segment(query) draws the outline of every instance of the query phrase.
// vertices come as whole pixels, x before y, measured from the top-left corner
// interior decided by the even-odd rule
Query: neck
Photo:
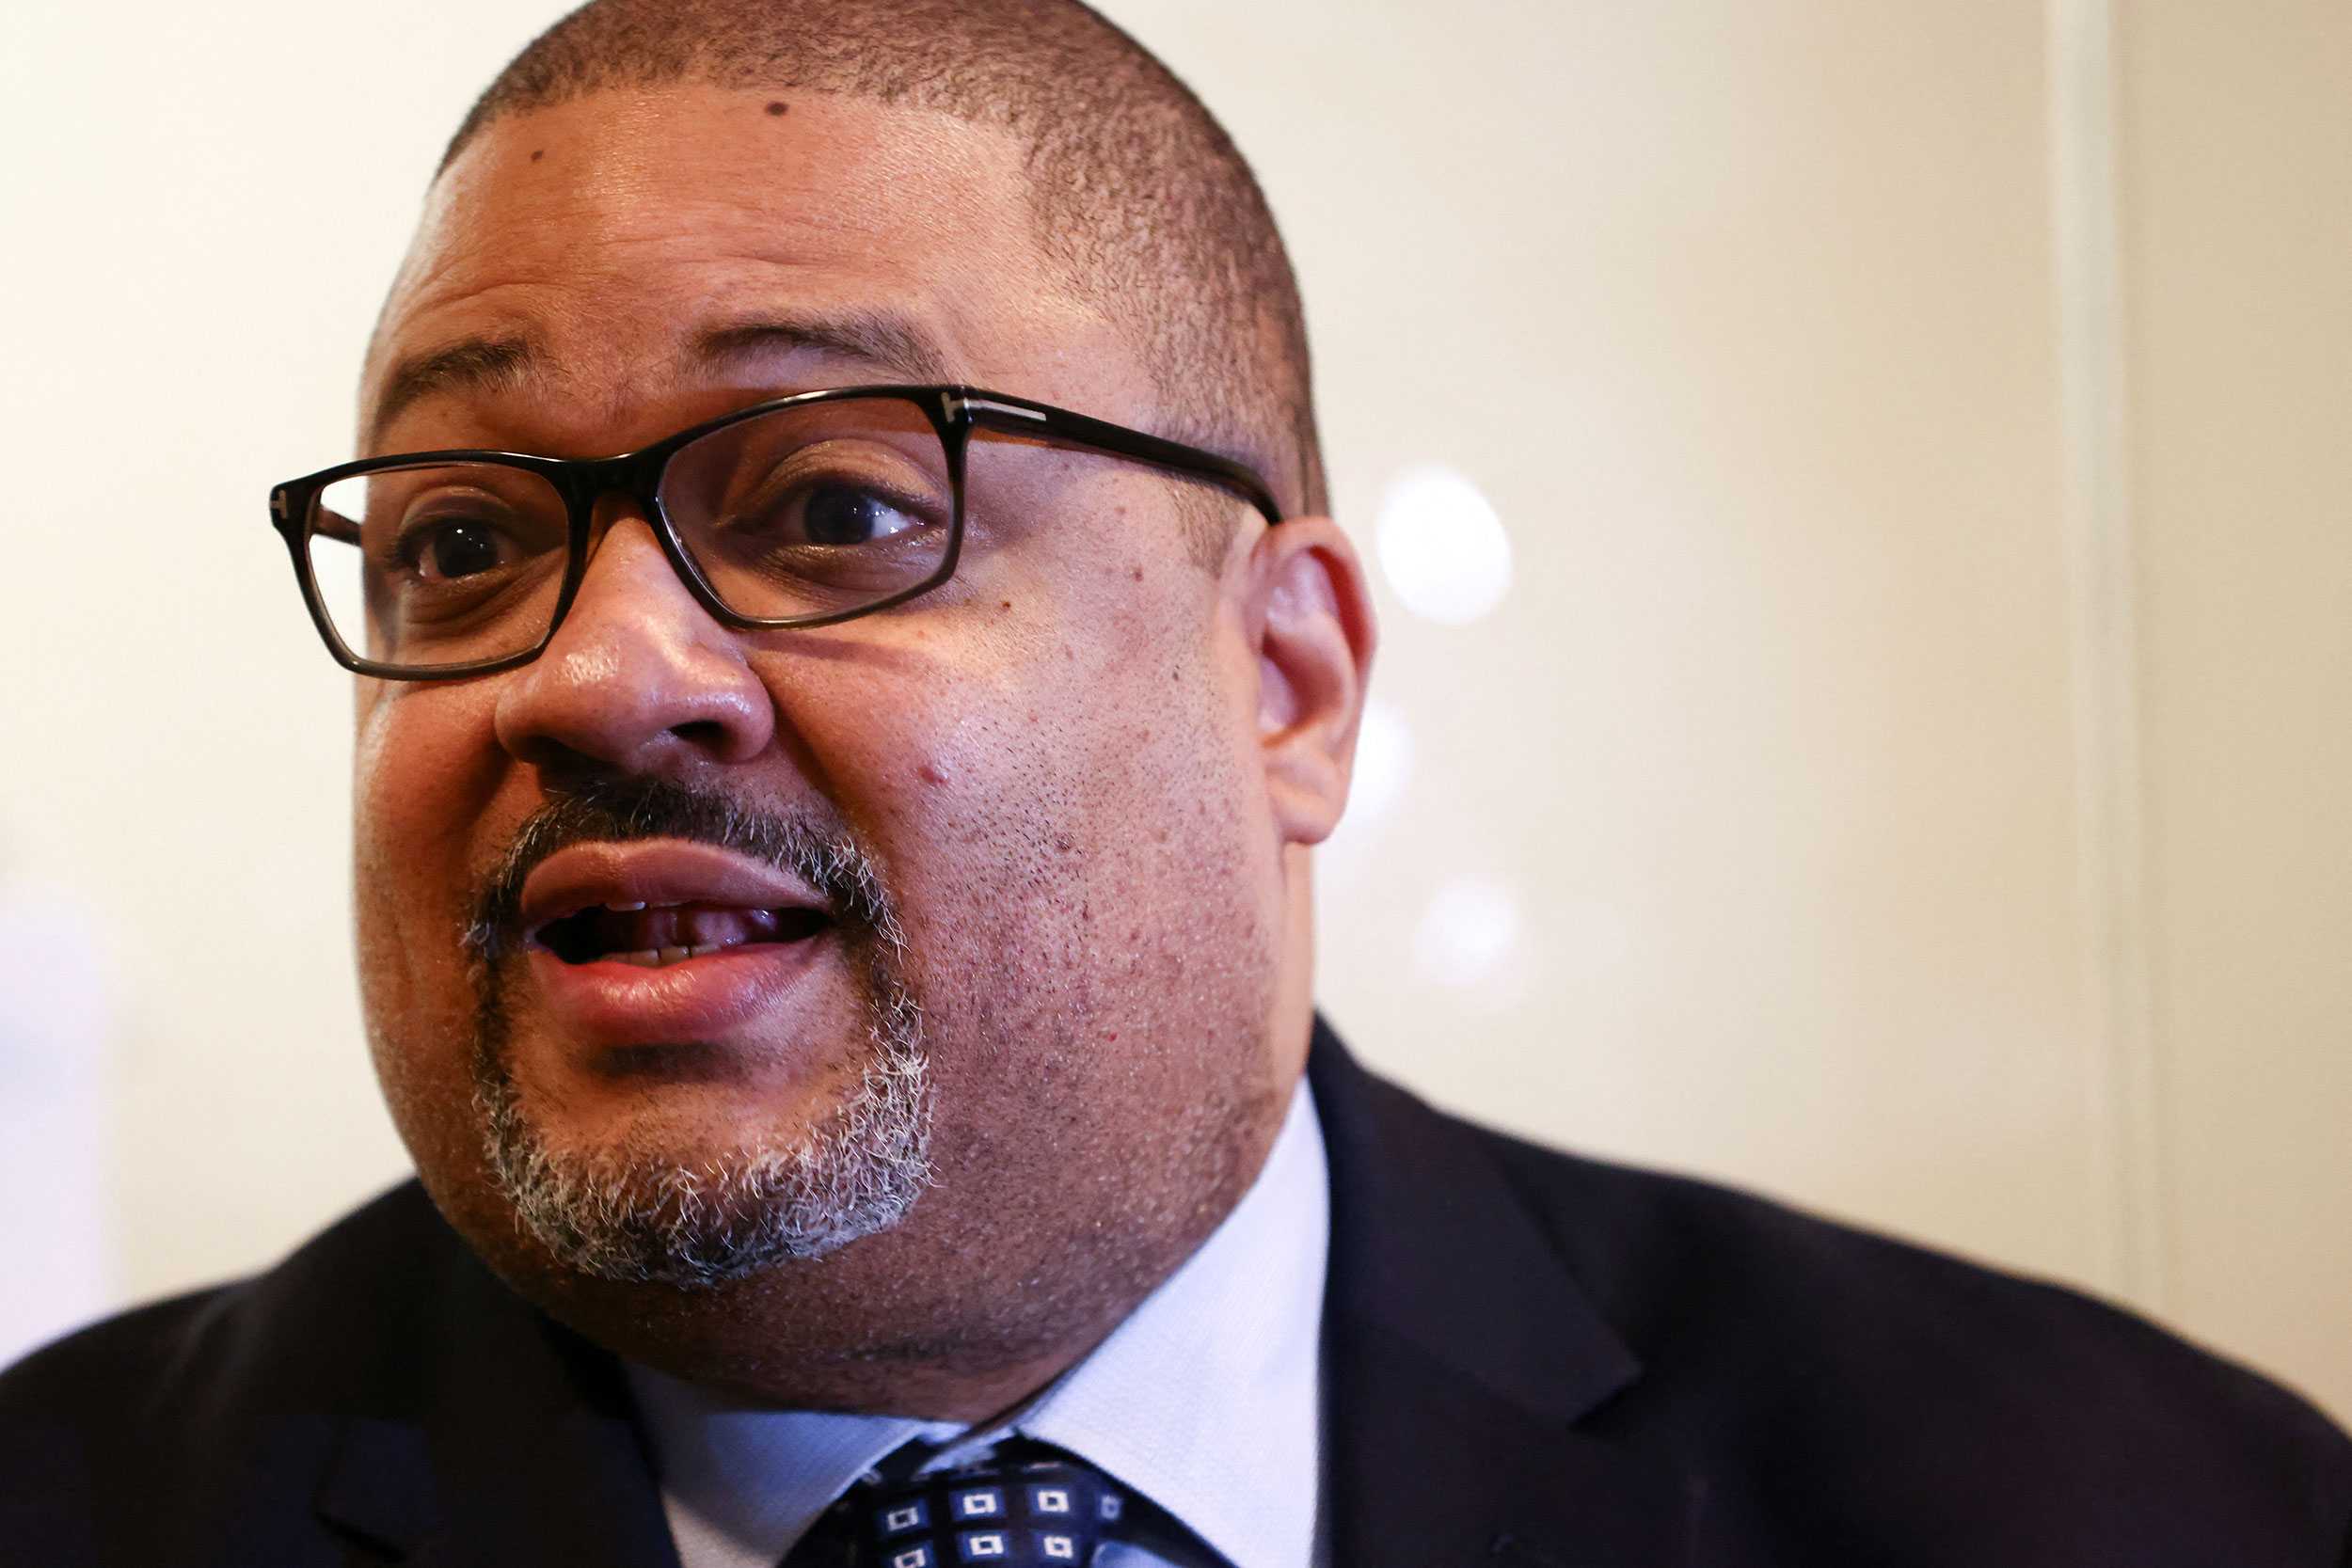
[[[568,1327],[624,1359],[750,1405],[900,1417],[971,1425],[1024,1402],[1084,1359],[1149,1291],[1089,1291],[1092,1309],[1018,1326],[966,1321],[918,1325],[882,1310],[850,1276],[866,1270],[834,1269],[830,1259],[777,1270],[719,1290],[695,1291],[584,1280],[532,1280],[524,1292]]]

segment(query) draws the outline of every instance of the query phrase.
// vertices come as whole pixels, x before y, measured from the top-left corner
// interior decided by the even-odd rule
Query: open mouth
[[[801,907],[750,908],[696,903],[635,905],[592,905],[544,924],[530,932],[530,942],[570,966],[611,961],[655,969],[757,944],[792,944],[814,939],[833,924],[821,910]]]

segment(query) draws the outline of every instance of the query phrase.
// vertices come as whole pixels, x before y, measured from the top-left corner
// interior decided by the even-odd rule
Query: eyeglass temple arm
[[[975,422],[1009,434],[1046,434],[1065,442],[1141,462],[1171,471],[1209,479],[1241,495],[1273,525],[1284,520],[1279,502],[1252,468],[1220,454],[1060,409],[991,394],[967,398],[963,405]]]
[[[289,485],[274,490],[270,500],[274,523],[283,533],[300,527],[299,511],[310,511],[314,514],[310,520],[310,531],[338,542],[357,546],[360,543],[360,531],[357,522],[316,506],[316,494],[306,493],[296,499],[295,487]]]

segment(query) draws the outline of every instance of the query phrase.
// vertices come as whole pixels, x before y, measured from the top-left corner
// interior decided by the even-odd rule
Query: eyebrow
[[[935,338],[912,320],[883,311],[855,311],[825,316],[763,316],[707,328],[694,335],[681,356],[684,370],[708,370],[804,351],[866,363],[900,381],[929,383],[951,381],[948,356]],[[469,338],[404,357],[392,367],[368,429],[371,447],[402,413],[427,396],[482,390],[515,390],[544,367],[546,356],[529,338]]]
[[[694,337],[687,358],[709,366],[804,350],[862,361],[910,382],[944,382],[951,379],[946,352],[928,331],[903,316],[879,311],[858,311],[824,317],[762,317],[708,329]]]
[[[371,448],[399,415],[424,397],[445,392],[517,387],[531,372],[539,357],[529,340],[512,337],[495,340],[473,338],[404,357],[389,373],[366,434]]]

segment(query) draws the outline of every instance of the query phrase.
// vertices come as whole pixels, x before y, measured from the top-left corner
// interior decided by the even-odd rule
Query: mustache
[[[691,789],[663,780],[642,778],[578,778],[550,792],[548,800],[522,822],[510,845],[470,899],[461,943],[470,958],[490,968],[522,944],[521,893],[529,875],[548,857],[576,844],[674,839],[696,842],[775,865],[798,877],[823,898],[836,926],[850,939],[865,938],[896,956],[904,943],[892,901],[875,862],[836,817],[771,812],[721,793]]]

